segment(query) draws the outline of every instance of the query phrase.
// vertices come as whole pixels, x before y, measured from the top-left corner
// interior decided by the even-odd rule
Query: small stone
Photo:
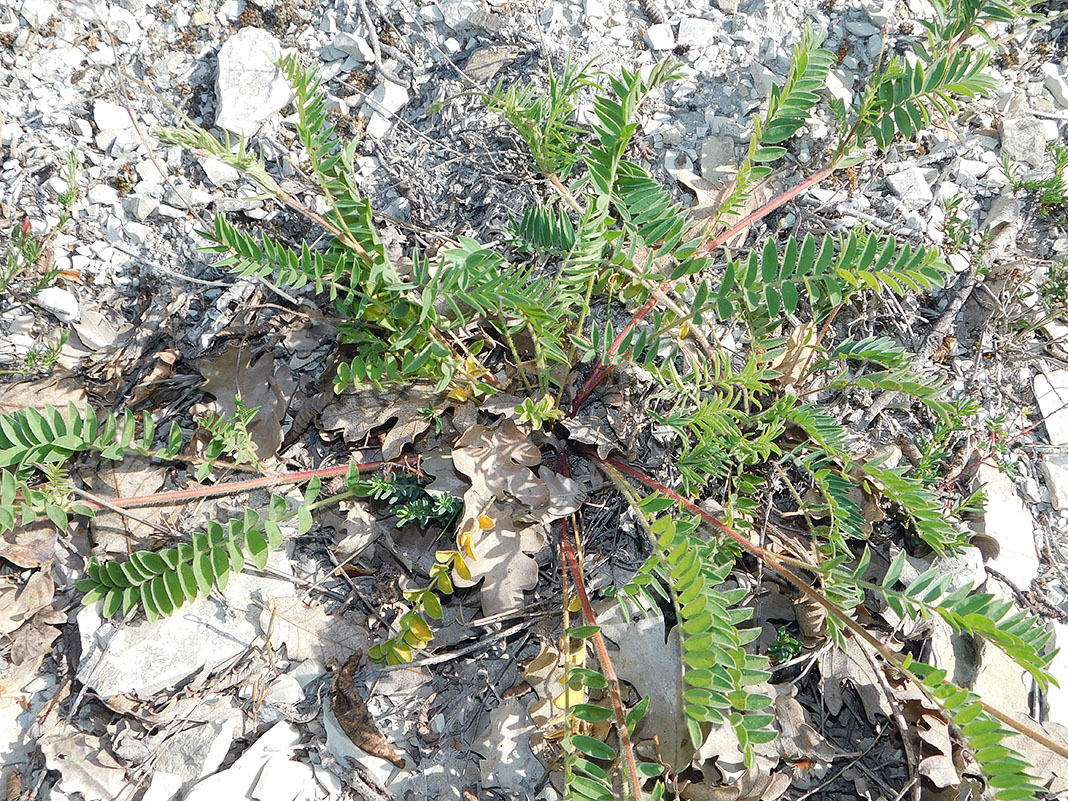
[[[51,313],[62,322],[67,323],[77,321],[80,317],[78,299],[68,290],[58,287],[47,287],[39,292],[35,299],[36,304],[43,309]]]
[[[586,18],[602,19],[607,17],[607,13],[601,0],[584,0],[584,13]]]
[[[213,773],[219,768],[233,741],[237,715],[207,723],[184,730],[167,739],[155,754],[154,768],[181,777],[184,789],[188,789],[198,780]]]
[[[1062,107],[1068,108],[1068,83],[1063,72],[1059,66],[1051,62],[1042,65],[1040,69],[1043,75],[1044,83],[1046,87],[1053,96],[1058,105]]]
[[[119,198],[117,189],[106,184],[96,184],[87,191],[87,198],[90,203],[101,205],[111,205],[117,202]]]
[[[1047,144],[1046,127],[1038,118],[1026,115],[1003,117],[1001,123],[1001,140],[1004,151],[1014,161],[1022,161],[1036,168],[1042,166],[1046,159]]]
[[[182,789],[183,782],[181,777],[161,770],[153,770],[149,787],[142,797],[142,801],[172,801]]]
[[[917,209],[930,203],[933,199],[933,193],[922,171],[917,166],[913,166],[886,177],[886,183],[907,208]]]
[[[375,59],[375,54],[370,44],[362,37],[353,34],[342,32],[337,35],[331,44],[337,50],[353,58],[362,63],[373,63]]]
[[[367,134],[375,138],[380,138],[392,127],[394,115],[408,102],[408,94],[404,87],[389,81],[385,81],[376,87],[368,99],[364,108],[360,113],[365,116],[370,116],[367,127]]]
[[[967,159],[961,159],[958,164],[958,180],[963,177],[967,177],[974,181],[983,176],[990,170],[990,165],[983,161]]]
[[[832,97],[837,98],[843,101],[848,108],[851,105],[853,97],[852,87],[854,83],[855,76],[851,73],[841,69],[834,69],[829,72],[826,85],[828,91]]]
[[[1068,370],[1057,370],[1049,373],[1036,375],[1033,382],[1033,389],[1051,444],[1058,446],[1068,445],[1068,374]]]
[[[101,131],[111,130],[116,131],[134,127],[132,119],[124,107],[106,100],[99,99],[94,102],[93,115],[97,128]]]
[[[678,31],[677,44],[681,47],[698,49],[702,50],[711,46],[714,42],[716,34],[720,29],[720,24],[716,21],[699,18],[688,17],[681,20]]]
[[[211,21],[211,15],[201,9],[193,13],[191,17],[191,21],[194,26],[201,27],[208,25]]]
[[[444,19],[441,11],[437,5],[429,5],[420,7],[417,13],[418,18],[423,22],[430,23],[440,22]]]
[[[868,38],[880,34],[880,30],[870,23],[862,21],[846,21],[845,26],[847,31],[857,37],[862,38]]]
[[[702,143],[700,161],[702,178],[720,188],[726,186],[735,176],[737,169],[734,138],[728,137],[708,137]]]
[[[458,30],[467,27],[472,17],[482,9],[479,0],[439,0],[437,7],[446,26],[454,30]]]
[[[1030,513],[1017,493],[1015,484],[996,467],[981,463],[977,475],[978,481],[986,486],[987,501],[973,541],[982,550],[988,565],[1002,573],[1017,586],[1027,587],[1038,574],[1039,563],[1034,534],[1034,523]]]
[[[198,188],[178,185],[173,189],[168,189],[165,199],[166,203],[177,208],[189,208],[206,205],[211,199],[211,194]]]
[[[449,37],[444,41],[443,45],[446,52],[449,56],[455,55],[462,50],[462,46],[456,37]]]
[[[489,46],[479,48],[471,53],[463,67],[465,73],[474,80],[480,83],[489,83],[498,72],[512,64],[518,54],[518,48],[507,46]]]
[[[127,214],[136,220],[143,221],[147,219],[159,206],[159,200],[148,196],[138,195],[132,195],[123,199],[123,207]]]
[[[231,182],[237,180],[240,174],[237,169],[214,157],[208,157],[203,159],[202,164],[205,174],[209,181],[214,185],[219,187]]]
[[[646,41],[652,50],[659,51],[672,50],[675,46],[675,39],[673,30],[671,25],[667,23],[650,25],[646,30],[645,35]]]
[[[737,13],[740,4],[740,0],[715,0],[715,4],[723,13],[731,15]]]
[[[123,230],[126,234],[130,241],[136,244],[144,244],[154,229],[139,222],[130,221],[123,226]]]
[[[143,33],[134,15],[128,10],[117,5],[112,5],[108,11],[108,20],[111,32],[122,42],[126,44],[136,43],[142,37]]]
[[[289,100],[291,92],[287,82],[276,64],[281,55],[281,45],[273,35],[259,28],[246,27],[227,40],[219,50],[216,95],[218,105],[215,124],[238,135],[248,136],[254,133],[261,122],[285,106]]]
[[[759,63],[755,63],[750,65],[749,71],[754,83],[755,90],[759,98],[766,98],[770,93],[771,87],[775,81],[776,76],[769,68]]]

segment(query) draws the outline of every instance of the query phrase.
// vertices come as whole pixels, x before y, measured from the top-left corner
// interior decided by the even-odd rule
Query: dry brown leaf
[[[49,519],[41,519],[24,526],[18,526],[0,535],[0,557],[22,568],[37,568],[52,562],[59,533],[55,525]]]
[[[618,646],[618,650],[609,654],[618,677],[633,685],[643,698],[649,698],[649,710],[636,731],[638,737],[645,740],[658,739],[660,753],[665,761],[677,771],[683,770],[694,754],[680,701],[681,656],[678,627],[673,627],[670,634],[666,634],[664,619],[659,615],[648,615],[632,621],[624,615],[618,603],[612,603],[596,620],[602,628],[602,634]]]
[[[549,501],[544,505],[520,515],[518,519],[546,524],[571,514],[579,510],[585,501],[586,493],[581,483],[541,466],[538,477],[547,485],[549,492]]]
[[[153,494],[163,488],[165,475],[148,457],[134,456],[117,463],[101,459],[95,470],[85,472],[85,480],[91,493],[107,500]],[[152,538],[158,534],[151,526],[144,522],[103,509],[89,521],[96,549],[106,554],[127,554],[131,551],[150,547]],[[148,507],[138,510],[137,516],[146,521],[161,524],[166,510],[162,507]]]
[[[462,500],[466,491],[470,488],[470,484],[459,476],[454,467],[451,455],[439,453],[435,453],[420,460],[420,468],[427,474],[434,477],[434,481],[425,488],[429,494],[447,494]]]
[[[174,373],[174,367],[179,357],[178,349],[165,349],[154,354],[155,361],[150,371],[134,390],[129,405],[134,406],[142,402],[152,395],[159,387],[160,383],[172,377]]]
[[[268,608],[261,611],[259,621],[261,629],[267,633],[273,622],[272,641],[286,646],[287,657],[291,660],[317,659],[325,664],[331,661],[339,663],[346,659],[355,651],[364,650],[368,644],[368,635],[364,630],[335,615],[327,615],[323,607],[317,604],[308,605],[298,598],[290,597],[281,597],[270,600]]]
[[[1004,740],[1003,744],[1014,749],[1026,758],[1033,767],[1031,774],[1040,777],[1040,781],[1048,790],[1051,798],[1061,796],[1068,791],[1068,760],[1022,734],[1016,734]],[[1060,743],[1068,743],[1068,727],[1051,721],[1039,723],[1026,714],[1018,713],[1013,716],[1020,722],[1040,732],[1053,741]]]
[[[875,723],[877,713],[889,719],[892,713],[890,704],[870,663],[854,639],[848,637],[845,649],[832,648],[819,656],[819,665],[821,673],[820,686],[823,697],[828,709],[832,715],[837,715],[841,710],[843,702],[841,685],[847,681],[857,690],[869,721]]]
[[[442,396],[428,388],[415,386],[396,389],[349,392],[342,394],[322,412],[321,423],[325,430],[344,429],[344,437],[347,442],[354,443],[362,441],[372,429],[385,425],[395,419],[396,423],[382,438],[382,455],[385,460],[397,458],[404,447],[429,428],[434,418],[423,415],[422,410],[431,408],[438,412]]]
[[[80,794],[87,799],[117,799],[128,786],[125,770],[105,748],[99,738],[63,727],[67,733],[43,737],[39,743],[47,768],[59,772],[60,778],[57,787],[68,796]]]
[[[20,588],[6,587],[0,593],[0,634],[9,634],[18,629],[40,610],[51,604],[55,594],[54,584],[50,572],[37,571],[31,574],[25,585]]]
[[[784,351],[770,363],[769,367],[780,374],[774,381],[781,386],[793,386],[803,379],[808,368],[816,354],[815,344],[816,334],[814,322],[808,322],[794,329],[788,337]]]
[[[494,497],[502,501],[512,498],[531,508],[543,506],[550,501],[549,487],[529,469],[541,462],[540,450],[514,422],[506,419],[495,428],[477,425],[465,432],[455,443],[452,458],[455,469],[468,477],[481,498],[487,502]],[[465,519],[468,519],[469,510],[465,510]]]
[[[31,618],[29,622],[17,629],[11,636],[10,657],[13,665],[21,665],[49,652],[52,645],[62,632],[55,626],[67,622],[67,615],[63,612],[48,608],[40,611]]]
[[[42,411],[47,404],[65,411],[70,401],[83,410],[87,403],[87,395],[82,385],[68,375],[53,375],[36,381],[0,384],[0,414],[9,414],[20,409],[32,408]]]
[[[338,541],[335,550],[335,556],[339,561],[343,561],[364,550],[369,544],[385,534],[389,533],[385,526],[369,511],[364,503],[342,504],[342,509],[345,513],[343,519],[339,514],[335,528]],[[326,523],[325,516],[322,523]]]
[[[333,690],[332,709],[339,723],[346,734],[355,745],[369,754],[391,762],[399,768],[406,768],[406,761],[381,733],[362,696],[354,681],[354,675],[362,659],[363,650],[352,653],[335,677]]]
[[[201,360],[197,367],[206,380],[199,387],[216,398],[217,412],[229,416],[236,412],[235,399],[239,394],[246,408],[259,407],[249,427],[248,431],[258,458],[266,459],[276,455],[282,439],[281,420],[285,414],[288,403],[275,376],[275,361],[273,355],[266,353],[253,362],[251,347],[231,343],[218,358]]]
[[[517,530],[511,517],[502,513],[496,513],[491,505],[484,514],[492,521],[492,527],[483,530],[476,522],[472,539],[472,549],[476,558],[467,562],[471,579],[465,579],[454,572],[453,581],[458,587],[470,587],[482,581],[480,596],[483,611],[488,616],[516,608],[522,605],[524,591],[533,589],[538,580],[538,563],[527,554],[538,552],[547,540],[541,526],[531,526]],[[465,500],[465,509],[470,508]]]
[[[947,723],[934,714],[924,714],[915,724],[915,733],[923,745],[918,768],[919,774],[927,778],[938,788],[945,788],[959,785],[960,777],[954,765],[952,741]]]
[[[622,446],[602,432],[601,422],[591,417],[577,416],[562,420],[561,425],[569,432],[569,440],[596,447],[599,458],[605,459],[615,450],[622,452]]]

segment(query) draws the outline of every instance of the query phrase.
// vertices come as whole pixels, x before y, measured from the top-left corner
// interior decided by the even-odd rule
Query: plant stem
[[[600,466],[608,465],[640,481],[652,489],[680,503],[692,513],[736,542],[746,551],[792,583],[806,596],[822,607],[842,624],[850,633],[873,649],[885,660],[910,677],[919,688],[926,693],[927,689],[920,679],[909,668],[904,658],[894,652],[820,592],[790,569],[773,552],[751,542],[690,501],[634,468],[612,458],[602,460],[592,450],[585,450],[585,454]],[[979,699],[977,701],[984,711],[1018,732],[1064,758],[1068,758],[1068,747],[1055,742],[1038,731],[1016,720]]]
[[[176,504],[195,498],[215,496],[249,491],[254,489],[285,484],[299,484],[317,477],[321,479],[345,475],[350,470],[350,464],[314,470],[270,474],[261,477],[211,486],[151,494],[113,500],[108,508],[115,510],[155,504]],[[393,462],[375,461],[357,464],[356,469],[360,472],[371,471]],[[88,507],[100,509],[106,507],[94,502],[88,502]]]
[[[832,164],[809,177],[799,184],[752,213],[726,231],[698,249],[698,254],[711,252],[733,237],[787,202],[797,195],[823,180],[833,172],[834,168]],[[569,416],[574,416],[586,401],[593,390],[614,367],[609,363],[601,362],[594,369],[583,385],[572,406]],[[623,341],[629,333],[657,304],[659,298],[654,294],[632,317],[613,342],[606,354],[609,360],[618,353]],[[673,282],[667,281],[659,289],[660,293],[668,292]]]
[[[615,715],[615,721],[632,795],[635,801],[642,801],[643,797],[632,744],[629,737],[618,679],[611,663],[603,637],[598,630],[592,637],[599,660],[610,689]],[[566,525],[563,525],[560,540],[560,547],[588,624],[596,627],[596,616],[589,600],[571,542],[566,535]]]

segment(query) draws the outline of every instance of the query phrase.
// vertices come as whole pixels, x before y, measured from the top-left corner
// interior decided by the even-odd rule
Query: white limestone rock
[[[216,88],[218,107],[215,124],[237,135],[251,136],[263,121],[286,105],[291,95],[289,85],[276,65],[281,53],[280,43],[272,34],[259,28],[245,27],[222,45],[218,57],[218,74]]]

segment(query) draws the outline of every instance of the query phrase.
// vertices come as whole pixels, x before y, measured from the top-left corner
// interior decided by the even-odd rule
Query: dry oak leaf
[[[294,661],[317,659],[325,664],[331,661],[340,663],[355,651],[365,649],[370,642],[365,630],[350,623],[340,616],[327,615],[324,608],[319,604],[307,605],[300,598],[289,597],[272,598],[260,615],[259,624],[263,632],[271,631],[272,642],[285,645],[288,658]]]
[[[55,594],[54,584],[50,572],[38,571],[31,574],[25,585],[17,590],[13,587],[5,587],[0,593],[0,634],[10,634],[18,629],[40,610],[51,604]]]
[[[321,423],[325,430],[344,429],[344,437],[347,442],[353,443],[362,441],[372,429],[382,426],[395,419],[396,423],[384,436],[382,444],[382,457],[386,460],[397,458],[405,445],[411,443],[431,426],[434,418],[423,415],[423,410],[430,408],[440,413],[439,405],[442,396],[425,387],[414,386],[387,390],[369,390],[343,393],[321,413]]]
[[[796,328],[789,334],[784,351],[771,362],[769,367],[780,374],[774,381],[782,386],[790,386],[798,384],[805,376],[806,371],[816,355],[815,341],[816,337],[815,326],[813,322],[808,322]]]
[[[266,459],[276,455],[282,439],[281,420],[285,414],[288,403],[275,376],[275,358],[269,353],[263,354],[253,363],[251,346],[230,344],[218,358],[201,360],[197,368],[206,380],[199,387],[216,398],[219,413],[228,416],[236,412],[235,397],[240,396],[246,408],[259,407],[247,429],[258,459]]]
[[[62,792],[69,796],[80,793],[86,799],[118,799],[127,788],[128,784],[125,771],[104,746],[99,738],[78,732],[64,726],[68,733],[43,737],[39,743],[48,769],[58,771],[61,777],[57,785]]]
[[[470,550],[476,558],[466,560],[471,578],[465,578],[453,572],[453,583],[460,587],[471,587],[481,581],[480,597],[484,614],[491,615],[513,609],[521,605],[524,591],[533,589],[538,580],[538,563],[528,554],[538,552],[547,541],[541,526],[531,526],[518,530],[510,516],[504,513],[496,513],[491,506],[472,523],[473,531],[465,526],[461,530],[470,535]],[[470,506],[465,499],[465,517]]]
[[[332,709],[341,727],[352,742],[363,751],[392,763],[397,767],[403,769],[406,765],[406,761],[380,732],[354,680],[354,675],[362,659],[363,651],[356,651],[347,660],[334,679],[332,698]]]
[[[529,469],[541,463],[541,451],[514,422],[506,419],[493,429],[480,425],[473,426],[456,441],[452,454],[454,469],[470,478],[473,487],[486,502],[495,497],[500,500],[514,499],[531,508],[544,506],[550,499],[549,487]],[[465,509],[465,520],[477,515],[482,511]]]
[[[41,519],[24,526],[18,526],[0,535],[0,557],[22,568],[37,568],[49,563],[53,560],[59,532],[55,525],[49,519]]]
[[[120,464],[102,458],[92,471],[85,472],[88,491],[106,500],[112,500],[156,493],[164,487],[165,473],[147,457],[136,456],[124,459]],[[138,515],[147,523],[106,510],[97,513],[89,522],[96,550],[108,554],[127,554],[132,550],[151,548],[151,541],[157,533],[147,522],[154,522],[163,525],[166,508],[157,506],[140,509]]]
[[[852,638],[847,638],[845,649],[833,648],[824,652],[818,659],[821,674],[820,689],[828,709],[835,716],[842,710],[843,700],[841,686],[846,681],[853,685],[861,699],[869,722],[876,723],[876,712],[889,720],[892,709],[871,664],[863,652],[862,647]]]
[[[87,403],[87,396],[83,386],[70,377],[53,375],[37,381],[0,384],[0,414],[9,414],[21,409],[32,407],[42,412],[46,405],[54,406],[65,413],[69,402],[73,402],[78,407],[83,410]]]

